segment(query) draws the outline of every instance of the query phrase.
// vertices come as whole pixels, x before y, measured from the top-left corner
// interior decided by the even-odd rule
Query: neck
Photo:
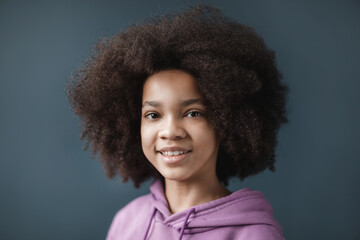
[[[171,213],[175,213],[189,208],[198,205],[212,201],[226,196],[232,193],[222,185],[219,181],[217,177],[210,179],[205,179],[193,181],[188,181],[184,182],[165,179],[165,194],[169,205],[169,209]]]

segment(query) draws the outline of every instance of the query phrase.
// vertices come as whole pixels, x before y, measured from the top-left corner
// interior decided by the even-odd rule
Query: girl
[[[95,54],[71,80],[68,87],[68,97],[75,112],[82,118],[84,125],[82,136],[92,147],[94,155],[99,152],[107,174],[110,178],[119,173],[125,182],[131,179],[136,187],[149,178],[156,179],[150,188],[151,193],[134,200],[116,214],[109,230],[107,239],[254,239],[283,239],[281,227],[273,217],[271,205],[260,192],[245,188],[232,193],[225,188],[230,177],[236,176],[242,179],[267,169],[274,170],[276,139],[279,126],[287,121],[285,113],[287,87],[282,83],[275,62],[274,52],[268,49],[262,39],[249,27],[225,17],[218,9],[203,5],[198,5],[177,14],[167,15],[132,27],[110,39],[104,39],[97,45]]]

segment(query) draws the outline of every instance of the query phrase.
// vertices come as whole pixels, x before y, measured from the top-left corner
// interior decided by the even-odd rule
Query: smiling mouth
[[[187,152],[181,151],[175,151],[173,152],[169,151],[165,151],[163,152],[158,152],[160,153],[162,157],[161,157],[164,162],[171,165],[178,164],[179,164],[185,160],[187,157],[188,159],[188,153],[192,152],[190,151],[185,151]]]
[[[164,151],[162,152],[160,151],[161,154],[165,156],[176,156],[185,154],[191,152],[190,150],[188,151]]]

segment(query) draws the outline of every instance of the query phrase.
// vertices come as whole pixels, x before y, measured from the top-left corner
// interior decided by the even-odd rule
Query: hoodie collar
[[[248,188],[244,188],[233,193],[225,197],[203,204],[195,206],[189,209],[178,212],[174,214],[170,213],[168,204],[165,196],[163,184],[160,180],[156,180],[151,186],[150,189],[152,196],[152,204],[158,213],[154,217],[159,221],[168,226],[184,232],[184,234],[207,231],[214,228],[229,226],[236,226],[258,224],[264,224],[271,225],[281,231],[281,227],[273,217],[272,207],[261,192],[252,190]]]

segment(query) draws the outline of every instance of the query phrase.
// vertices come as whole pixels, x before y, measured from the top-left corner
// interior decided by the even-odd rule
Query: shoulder
[[[127,232],[132,232],[132,229],[137,226],[132,223],[137,222],[137,223],[142,222],[140,217],[148,216],[151,209],[151,198],[152,198],[151,194],[148,194],[137,198],[132,201],[125,206],[116,213],[113,219],[107,235],[107,240],[114,239],[118,239],[115,236],[123,235]]]
[[[225,239],[236,239],[259,240],[267,239],[268,240],[283,240],[282,233],[282,229],[280,225],[274,217],[272,207],[270,203],[261,192],[251,189],[245,188],[235,192],[228,196],[203,205],[199,206],[196,213],[197,217],[192,220],[189,225],[195,228],[201,228],[204,230],[219,229],[218,233]]]
[[[259,191],[246,188],[240,191],[235,206],[240,211],[235,213],[243,219],[240,225],[242,239],[257,240],[261,240],[265,239],[270,240],[284,240],[283,235],[283,231],[281,226],[275,218],[273,214],[273,209],[270,202],[266,199],[263,193]]]

